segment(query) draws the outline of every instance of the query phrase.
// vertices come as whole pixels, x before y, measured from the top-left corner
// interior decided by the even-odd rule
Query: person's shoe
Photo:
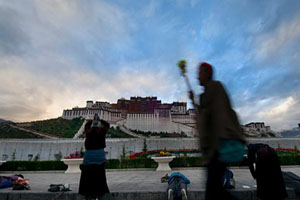
[[[182,200],[187,200],[187,196],[186,191],[187,190],[183,189],[181,191],[182,196]]]
[[[174,190],[170,189],[168,191],[168,200],[173,200],[173,191]]]

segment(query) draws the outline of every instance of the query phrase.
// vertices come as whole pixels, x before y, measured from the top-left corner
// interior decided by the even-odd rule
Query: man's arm
[[[103,120],[100,120],[102,125],[103,125],[103,130],[105,133],[109,130],[110,126],[111,125],[107,122]]]
[[[192,90],[190,90],[189,93],[189,97],[192,102],[192,103],[195,109],[196,104],[194,98],[194,94]]]
[[[255,145],[251,144],[248,147],[248,156],[247,154],[248,160],[248,165],[251,173],[254,179],[256,179],[256,168],[255,170],[254,165],[256,161],[256,149]]]

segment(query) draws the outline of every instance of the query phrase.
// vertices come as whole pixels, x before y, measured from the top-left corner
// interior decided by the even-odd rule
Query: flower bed
[[[82,151],[75,151],[75,152],[70,154],[69,156],[65,156],[64,159],[74,159],[83,158],[84,154],[84,152]]]
[[[291,156],[298,156],[300,155],[300,151],[296,149],[282,148],[277,148],[275,149],[277,154],[280,156],[284,155]]]
[[[161,151],[153,156],[158,157],[162,157],[171,156],[173,155],[169,152],[165,151]]]
[[[8,161],[0,166],[0,171],[33,171],[54,170],[66,170],[67,166],[61,161]],[[108,159],[106,165],[106,169],[112,169],[133,168],[156,168],[157,164],[152,159],[148,158],[138,158],[134,159]],[[191,157],[185,156],[187,157],[176,157],[170,164],[170,168],[177,167],[203,167],[202,157]],[[300,165],[300,155],[279,155],[280,163],[282,165]],[[248,166],[248,162],[246,158],[244,160],[238,163],[230,164],[230,166]]]
[[[165,150],[159,149],[157,150],[152,150],[141,152],[135,153],[131,155],[128,156],[129,159],[142,158],[147,158],[153,156],[164,156],[163,153],[161,155],[161,152],[166,152],[171,153],[169,154],[176,155],[178,158],[180,154],[193,154],[200,153],[200,150],[198,149],[183,149],[175,150],[169,149],[171,150]]]

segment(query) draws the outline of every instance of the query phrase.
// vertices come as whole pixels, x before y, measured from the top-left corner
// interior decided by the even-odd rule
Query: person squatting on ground
[[[195,104],[194,95],[192,91],[188,92],[196,111],[197,128],[198,128],[200,140],[200,147],[202,154],[203,160],[207,168],[207,178],[205,198],[206,200],[210,200],[223,199],[221,200],[233,199],[229,192],[225,190],[222,184],[222,177],[224,176],[226,168],[226,162],[223,162],[221,158],[220,148],[224,141],[236,141],[244,146],[245,140],[242,134],[242,130],[235,112],[234,111],[231,106],[229,98],[221,82],[213,80],[213,69],[211,65],[204,62],[199,65],[199,74],[198,78],[200,85],[204,87],[204,92],[200,96],[200,104]]]
[[[190,180],[181,173],[177,172],[173,172],[168,178],[168,186],[167,188],[168,200],[187,200],[187,184],[190,184]]]
[[[104,149],[106,147],[105,136],[108,131],[110,127],[110,124],[103,120],[100,120],[99,116],[95,113],[94,119],[87,122],[85,126],[85,131],[86,135],[85,142],[85,150],[83,164],[80,166],[81,170],[81,175],[79,187],[79,194],[84,195],[86,199],[94,199],[98,198],[98,199],[106,193],[110,193],[107,184],[105,168],[105,163],[106,161]]]

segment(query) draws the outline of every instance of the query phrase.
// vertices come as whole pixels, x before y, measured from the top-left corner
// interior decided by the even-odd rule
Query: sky
[[[0,0],[0,118],[18,122],[54,118],[61,116],[64,109],[69,109],[76,106],[84,107],[87,100],[116,102],[121,96],[128,99],[132,96],[156,96],[164,103],[171,103],[175,101],[188,101],[188,108],[192,107],[187,95],[187,88],[176,64],[180,59],[186,59],[188,75],[196,94],[202,93],[204,89],[197,84],[197,66],[204,61],[211,63],[214,67],[214,78],[222,82],[229,93],[232,105],[239,117],[242,124],[253,122],[264,122],[274,130],[290,129],[296,127],[300,120],[300,0],[274,0],[270,1],[252,0],[129,0]]]

